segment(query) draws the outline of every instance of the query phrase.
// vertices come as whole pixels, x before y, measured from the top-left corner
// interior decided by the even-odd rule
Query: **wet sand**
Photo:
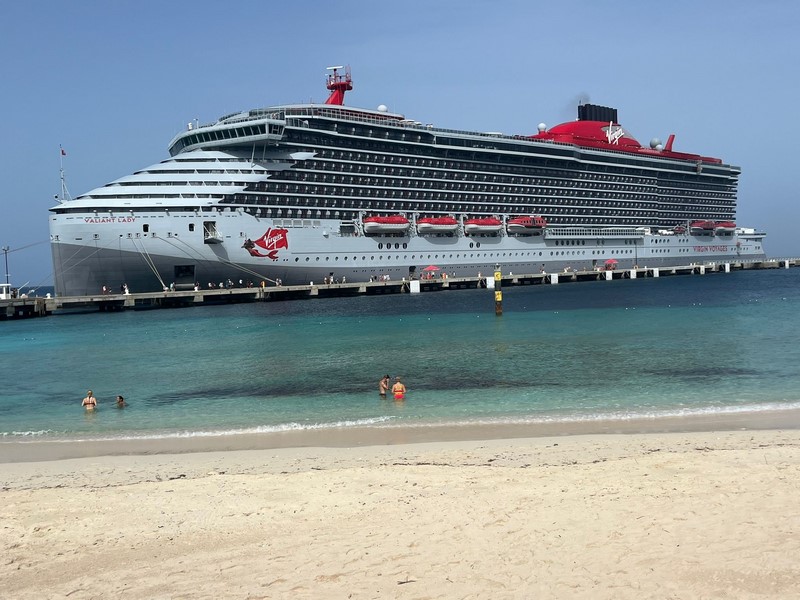
[[[440,426],[415,427],[397,426],[313,430],[260,434],[244,434],[154,438],[65,441],[44,441],[0,442],[0,463],[40,461],[111,455],[131,455],[313,447],[355,447],[435,442],[530,438],[595,434],[624,434],[743,430],[800,429],[800,409],[765,411],[619,420],[602,420],[516,424]]]

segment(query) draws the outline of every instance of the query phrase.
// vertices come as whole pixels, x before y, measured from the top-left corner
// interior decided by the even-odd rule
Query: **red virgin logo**
[[[273,260],[278,260],[278,250],[285,248],[288,249],[288,230],[283,228],[270,228],[260,237],[254,241],[248,238],[243,245],[251,256],[269,258]]]

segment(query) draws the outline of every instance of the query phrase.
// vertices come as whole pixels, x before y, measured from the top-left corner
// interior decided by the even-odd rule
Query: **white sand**
[[[603,435],[345,448],[278,449],[141,456],[106,456],[55,461],[1,464],[0,597],[5,598],[450,598],[800,598],[800,432],[795,430],[627,435]]]

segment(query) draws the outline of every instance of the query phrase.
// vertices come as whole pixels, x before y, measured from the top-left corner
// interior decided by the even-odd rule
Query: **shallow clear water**
[[[0,323],[0,378],[6,391],[0,400],[0,435],[4,440],[190,435],[372,424],[376,426],[580,420],[726,411],[761,410],[800,406],[799,293],[800,269],[646,279],[505,288],[503,317],[495,317],[493,293],[486,290],[434,292],[412,295],[315,300],[164,310],[80,314]],[[404,404],[378,399],[377,381],[385,373],[402,376],[410,391]],[[95,414],[85,414],[79,403],[90,387],[101,402]],[[123,394],[130,405],[124,411],[112,408],[115,394]]]

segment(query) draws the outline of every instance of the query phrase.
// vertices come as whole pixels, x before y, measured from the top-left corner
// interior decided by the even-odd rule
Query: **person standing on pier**
[[[93,394],[91,390],[87,391],[87,396],[83,399],[82,403],[82,407],[85,407],[86,410],[94,410],[97,406],[97,401]]]

